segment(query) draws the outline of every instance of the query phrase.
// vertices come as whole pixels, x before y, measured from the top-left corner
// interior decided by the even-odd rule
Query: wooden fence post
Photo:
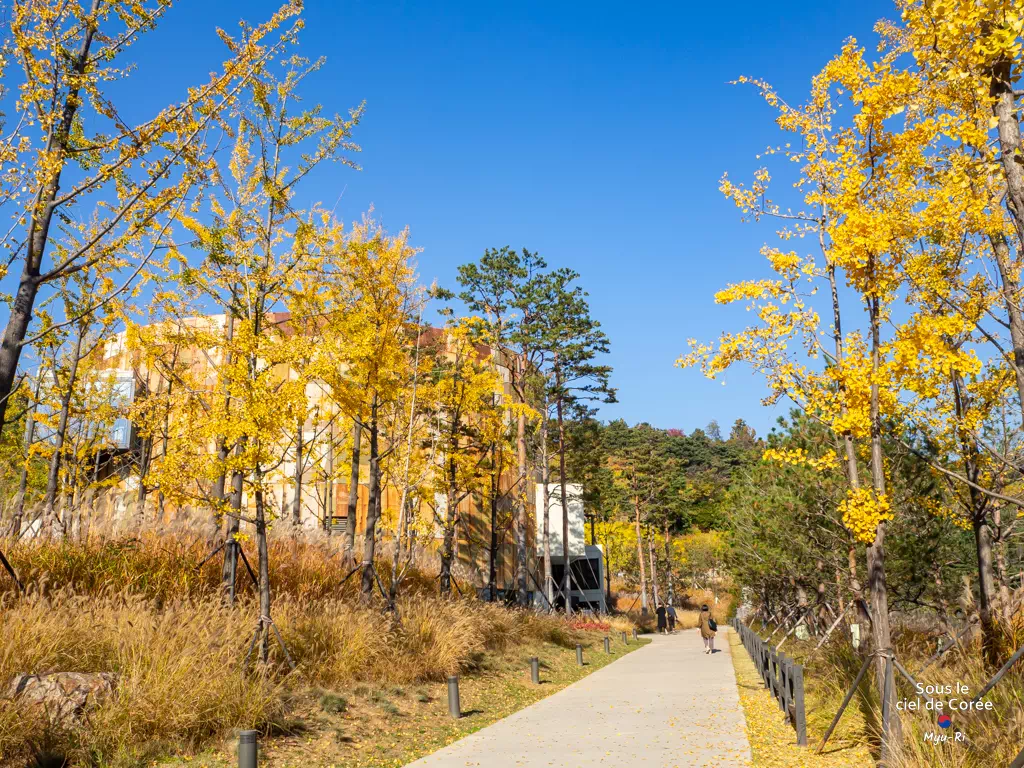
[[[802,666],[798,665],[794,665],[792,670],[793,690],[794,718],[794,724],[797,734],[797,742],[799,746],[807,746],[807,732],[804,689],[803,670]]]
[[[747,626],[737,620],[733,625],[764,683],[765,688],[769,690],[787,719],[795,727],[798,745],[807,747],[807,735],[803,668],[783,653],[779,652]],[[835,728],[835,723],[848,702],[845,702],[830,731]],[[857,682],[863,674],[863,668]],[[848,698],[852,698],[852,692]]]
[[[771,687],[773,694],[778,701],[781,697],[780,675],[779,664],[779,656],[773,648],[770,652]]]
[[[789,667],[790,661],[785,654],[779,654],[780,670],[780,681],[781,693],[780,706],[784,713],[787,720],[790,719],[790,710],[789,706],[791,693],[790,688],[791,683],[789,673]]]
[[[892,702],[894,682],[893,677],[892,650],[886,652],[885,659],[882,704],[881,765],[890,768],[891,748],[890,744],[892,725],[891,721],[894,716]]]

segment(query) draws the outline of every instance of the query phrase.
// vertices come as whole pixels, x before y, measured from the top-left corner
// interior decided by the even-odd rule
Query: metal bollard
[[[533,684],[540,685],[539,668],[539,661],[538,657],[531,657],[530,661],[531,671],[531,679]]]
[[[453,718],[458,719],[461,717],[460,699],[459,692],[459,679],[457,675],[448,677],[448,698],[449,712]]]
[[[627,634],[624,630],[621,633],[621,640],[624,645],[628,645],[628,641]]]
[[[578,666],[584,666],[583,655],[583,648],[581,644],[576,644],[576,654],[577,662]]]
[[[606,636],[604,639],[604,650],[606,654],[611,654],[610,642],[610,638]]]
[[[634,641],[638,641],[638,635],[637,630],[635,627],[632,631],[632,636]]]
[[[238,748],[238,764],[239,768],[257,768],[258,754],[257,731],[253,730],[244,730],[240,732]]]

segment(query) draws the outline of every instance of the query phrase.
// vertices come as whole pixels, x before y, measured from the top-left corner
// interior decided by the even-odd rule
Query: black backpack
[[[713,632],[717,632],[717,622],[713,618],[709,617],[708,621],[708,625],[709,629]]]

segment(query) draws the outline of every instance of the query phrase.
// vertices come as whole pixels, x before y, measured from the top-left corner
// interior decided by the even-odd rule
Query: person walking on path
[[[705,654],[710,654],[714,653],[714,640],[717,629],[717,624],[711,615],[708,605],[704,604],[701,607],[698,623],[699,630],[705,647]]]
[[[666,613],[669,633],[674,633],[677,615],[675,610],[671,603],[667,606]]]
[[[665,605],[659,604],[656,610],[657,620],[657,631],[662,634],[667,634],[666,613]]]

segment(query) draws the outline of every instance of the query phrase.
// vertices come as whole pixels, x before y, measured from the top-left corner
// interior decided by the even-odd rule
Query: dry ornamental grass
[[[314,545],[278,540],[271,551],[274,617],[298,669],[291,674],[277,645],[272,646],[269,666],[244,669],[242,663],[259,614],[250,590],[243,590],[237,608],[224,607],[218,592],[219,561],[196,570],[204,544],[150,536],[138,541],[88,545],[65,543],[18,547],[9,556],[29,585],[25,598],[8,589],[1,596],[0,683],[5,685],[16,673],[113,672],[119,677],[115,695],[89,714],[81,726],[62,732],[15,700],[0,700],[0,765],[16,765],[45,758],[47,754],[66,755],[73,765],[140,766],[162,754],[191,753],[243,726],[273,731],[287,727],[290,703],[300,691],[316,687],[331,689],[363,681],[375,685],[404,685],[443,680],[450,674],[472,670],[486,654],[540,641],[571,648],[585,636],[563,618],[466,600],[443,600],[426,592],[434,587],[428,577],[417,574],[397,604],[397,615],[358,605],[353,589],[337,590],[346,570],[338,559]]]

